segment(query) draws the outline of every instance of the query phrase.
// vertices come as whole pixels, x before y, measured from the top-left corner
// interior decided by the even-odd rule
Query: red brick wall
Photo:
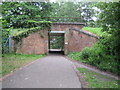
[[[28,37],[22,38],[21,42],[20,42],[16,45],[17,47],[17,49],[16,53],[29,54],[44,54],[48,52],[47,50],[48,44],[48,34],[47,30],[42,30],[35,32],[29,35]],[[14,48],[13,46],[16,46],[14,45],[11,46]]]
[[[71,52],[76,52],[74,51],[78,52],[76,51],[81,51],[82,49],[86,47],[90,47],[92,44],[96,42],[97,38],[94,37],[83,33],[78,31],[72,30],[70,30],[69,35],[70,33],[69,38],[69,39],[68,43],[69,41],[68,46],[68,51]]]

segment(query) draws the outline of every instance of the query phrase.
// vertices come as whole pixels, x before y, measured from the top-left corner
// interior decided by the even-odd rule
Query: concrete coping
[[[99,37],[94,34],[90,32],[77,29],[71,28],[68,30],[74,30],[87,35],[93,37],[94,37],[98,39]]]
[[[60,36],[64,35],[65,31],[50,31],[50,33],[49,31],[50,35],[56,36]]]
[[[51,31],[48,33],[65,33],[65,31]]]
[[[84,23],[74,22],[55,22],[51,24],[55,25],[86,25]]]

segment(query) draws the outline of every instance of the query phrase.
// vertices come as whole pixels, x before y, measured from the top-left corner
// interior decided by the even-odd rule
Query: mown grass
[[[97,35],[98,36],[102,36],[104,32],[102,32],[102,28],[98,28],[88,27],[83,27],[82,30],[88,31],[92,33]]]
[[[119,85],[118,82],[119,81],[112,78],[102,75],[97,73],[84,68],[77,68],[82,75],[83,75],[85,80],[88,84],[88,88],[116,88],[117,89]]]
[[[2,60],[2,72],[1,71],[0,73],[2,73],[2,76],[3,76],[11,72],[12,71],[13,71],[18,68],[20,68],[20,67],[25,65],[35,60],[44,56],[45,55],[30,55],[16,54],[4,54]]]

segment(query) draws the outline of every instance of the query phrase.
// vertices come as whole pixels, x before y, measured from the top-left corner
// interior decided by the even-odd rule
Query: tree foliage
[[[49,16],[54,17],[67,17],[65,18],[54,18],[53,21],[62,22],[81,22],[82,21],[81,16],[81,8],[79,4],[78,3],[68,2],[57,2],[55,3],[51,3],[52,9],[51,15]],[[74,17],[79,17],[75,19]]]
[[[96,7],[96,3],[94,2],[54,2],[56,3],[51,3],[52,10],[50,16],[51,17],[59,17],[57,18],[50,18],[54,21],[61,22],[83,22],[87,25],[85,26],[96,26],[95,22],[93,18],[93,17],[97,17],[98,14],[95,13],[99,13],[92,7]],[[67,17],[65,18],[58,18],[60,17]]]
[[[36,21],[40,20],[40,21],[44,20],[48,20],[48,18],[43,19],[44,16],[48,16],[50,12],[51,8],[50,9],[50,4],[48,3],[42,2],[38,3],[40,2],[3,2],[2,7],[2,11],[3,19],[2,17],[3,22],[5,19],[7,23],[8,24],[4,27],[7,28],[11,27],[16,28],[29,28],[30,25],[26,25],[29,24],[28,21],[29,20],[38,20]],[[38,17],[40,18],[37,18]]]
[[[99,17],[100,18],[99,22],[100,22],[103,28],[103,31],[105,31],[110,34],[112,35],[108,37],[103,37],[106,39],[106,43],[108,43],[107,45],[109,48],[105,50],[111,51],[109,52],[112,53],[114,55],[120,56],[117,54],[120,54],[119,52],[120,38],[119,40],[120,36],[120,27],[119,22],[120,24],[120,17],[119,19],[120,13],[120,2],[110,2],[108,3],[99,3],[98,6],[102,11],[102,12]],[[104,42],[103,44],[105,44]]]
[[[93,18],[91,17],[95,17],[95,12],[93,8],[92,7],[96,6],[94,4],[96,3],[92,2],[82,2],[83,3],[80,3],[81,8],[82,6],[82,17],[84,22],[87,26],[91,26],[89,25],[94,22]]]

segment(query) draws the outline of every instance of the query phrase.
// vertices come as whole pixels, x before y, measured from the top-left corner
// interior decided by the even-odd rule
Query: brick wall
[[[80,51],[84,48],[87,47],[91,47],[93,43],[95,43],[98,37],[95,35],[91,33],[85,31],[81,31],[76,29],[71,29],[69,33],[70,35],[69,34],[69,39],[68,43],[69,41],[68,46],[68,51],[70,52],[74,52],[77,51],[75,52]]]
[[[24,38],[22,38],[22,39],[19,43],[18,42],[16,46],[15,43],[14,42],[16,41],[12,41],[12,49],[13,51],[15,47],[17,47],[16,53],[29,54],[44,54],[48,52],[47,50],[48,44],[48,31],[46,30],[39,30],[41,31],[34,32],[28,36]]]
[[[80,29],[85,25],[81,24],[70,24],[62,23],[64,24],[60,23],[56,23],[52,25],[52,31],[65,31],[64,38],[65,38],[64,41],[64,50],[66,55],[68,52],[74,52],[81,51],[83,48],[92,46],[93,43],[95,43],[98,37],[95,35],[91,33],[86,31],[81,31]]]
[[[80,51],[85,47],[89,47],[94,43],[95,43],[98,37],[91,33],[84,31],[79,30],[83,27],[83,24],[69,24],[63,23],[65,24],[60,23],[56,23],[52,25],[52,31],[65,31],[64,38],[65,38],[64,41],[64,50],[66,55],[69,52],[75,52]],[[21,42],[20,42],[16,44],[15,45],[15,41],[12,40],[12,44],[11,44],[13,52],[14,50],[15,52],[15,48],[16,46],[16,51],[17,53],[28,54],[44,54],[48,53],[48,27],[47,29],[38,31],[36,32],[34,32],[28,36],[24,38],[22,38]]]

